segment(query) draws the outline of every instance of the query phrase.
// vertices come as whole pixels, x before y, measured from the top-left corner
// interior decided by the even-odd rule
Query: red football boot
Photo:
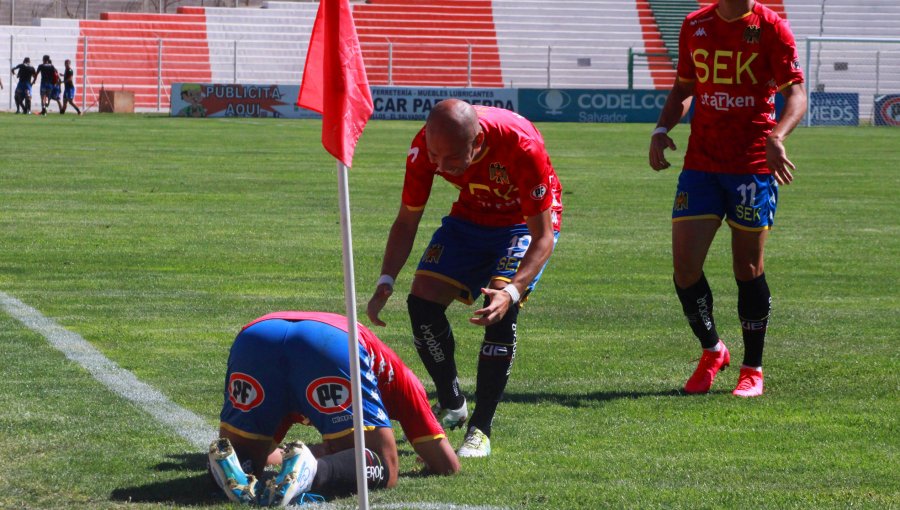
[[[733,391],[733,395],[744,397],[754,397],[762,395],[764,386],[763,379],[763,374],[761,370],[757,370],[749,367],[741,367],[738,382],[736,387]]]
[[[724,344],[721,340],[719,341],[720,351],[711,351],[704,349],[698,364],[697,368],[685,384],[684,389],[686,393],[692,394],[707,393],[711,388],[716,375],[730,364],[730,353]]]

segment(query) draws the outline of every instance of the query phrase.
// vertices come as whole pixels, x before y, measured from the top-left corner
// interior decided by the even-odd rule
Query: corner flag
[[[348,0],[321,0],[312,32],[297,105],[323,114],[322,143],[327,151],[348,167],[352,166],[352,160],[356,144],[374,108],[357,34]]]
[[[359,510],[369,510],[366,470],[364,433],[355,284],[349,198],[348,169],[351,165],[357,141],[374,109],[359,43],[348,0],[321,0],[313,28],[297,104],[323,114],[322,142],[325,149],[337,159],[340,216],[341,222],[343,268],[346,314],[348,322],[348,344],[353,422],[354,447]]]

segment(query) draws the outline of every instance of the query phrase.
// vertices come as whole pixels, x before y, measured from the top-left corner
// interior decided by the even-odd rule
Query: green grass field
[[[737,364],[721,374],[711,395],[688,398],[677,393],[700,355],[671,285],[669,216],[677,171],[652,172],[646,162],[649,125],[544,124],[540,126],[565,189],[563,234],[541,284],[520,318],[518,354],[506,397],[494,425],[492,457],[464,460],[462,473],[452,478],[417,477],[412,449],[401,444],[401,481],[397,489],[370,494],[375,507],[416,509],[436,504],[517,509],[674,508],[900,508],[900,295],[900,225],[896,209],[900,131],[887,128],[799,128],[788,142],[789,155],[798,167],[795,184],[783,188],[775,229],[768,246],[767,275],[775,300],[766,354],[766,396],[746,401],[732,396]],[[335,164],[320,146],[318,121],[178,119],[150,116],[24,117],[2,114],[0,185],[0,292],[16,297],[90,342],[110,359],[216,427],[229,344],[241,326],[259,315],[281,309],[344,310]],[[223,498],[206,479],[205,454],[105,387],[0,308],[0,508],[227,508]],[[398,208],[406,149],[419,123],[372,122],[360,142],[350,179],[358,297],[361,312],[378,276],[386,234]],[[716,297],[718,325],[738,364],[742,351],[726,228],[711,250],[706,270]],[[411,260],[398,279],[398,292],[384,312],[389,327],[375,331],[431,386],[411,344],[404,297],[414,268]],[[472,392],[481,330],[465,322],[471,311],[455,304],[450,310],[464,390]],[[432,196],[413,255],[419,253],[455,196],[443,182]],[[682,126],[673,133],[680,150],[671,159],[679,167],[688,130]],[[300,427],[289,436],[315,442],[314,429]],[[463,433],[454,430],[449,437],[458,446]],[[356,503],[351,498],[336,502],[342,509]]]

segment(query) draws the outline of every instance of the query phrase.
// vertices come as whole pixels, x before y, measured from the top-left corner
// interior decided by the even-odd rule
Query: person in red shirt
[[[763,394],[762,356],[772,299],[764,274],[764,245],[774,221],[779,185],[791,184],[795,165],[788,159],[783,141],[801,120],[806,110],[806,96],[794,39],[787,22],[762,4],[749,0],[721,0],[688,15],[682,25],[679,42],[678,76],[650,140],[649,165],[657,171],[670,167],[663,150],[677,148],[667,133],[677,125],[693,97],[694,112],[684,167],[680,175],[672,215],[674,285],[688,321],[704,350],[697,368],[684,387],[686,393],[708,393],[718,372],[730,364],[730,353],[717,334],[713,314],[713,296],[703,271],[707,252],[724,217],[731,227],[733,268],[738,288],[738,311],[746,350],[734,395],[752,397]],[[786,100],[779,122],[774,121],[774,94],[782,94]]]
[[[561,187],[538,130],[528,120],[511,111],[498,108],[474,106],[455,98],[435,104],[422,130],[415,136],[408,154],[401,206],[389,234],[382,264],[382,275],[367,306],[367,315],[375,325],[385,325],[378,315],[393,292],[393,283],[409,256],[436,175],[441,177],[459,190],[458,198],[432,238],[419,263],[407,301],[416,350],[436,385],[438,401],[433,410],[446,428],[462,427],[468,417],[467,402],[459,387],[454,349],[455,341],[445,310],[455,299],[469,305],[482,293],[485,305],[475,311],[470,323],[486,327],[477,369],[476,401],[463,444],[457,452],[461,457],[482,457],[490,454],[491,423],[507,382],[515,354],[518,311],[536,284],[556,244],[561,223]]]

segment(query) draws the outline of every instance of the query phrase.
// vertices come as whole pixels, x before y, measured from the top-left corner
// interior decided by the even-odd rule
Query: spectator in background
[[[63,82],[64,86],[62,107],[60,113],[64,114],[69,104],[76,110],[77,115],[81,115],[82,112],[74,102],[75,93],[74,76],[74,71],[71,65],[71,61],[67,58],[64,63],[64,71]]]
[[[12,74],[16,76],[18,81],[15,91],[14,97],[17,108],[16,113],[31,114],[31,106],[32,86],[36,72],[35,68],[31,66],[29,57],[25,57],[22,63],[16,66],[11,69]]]
[[[693,97],[695,110],[683,169],[679,177],[672,215],[672,236],[675,288],[684,313],[703,350],[698,366],[683,388],[688,393],[708,393],[718,372],[730,364],[730,354],[717,332],[713,316],[713,295],[702,268],[710,246],[724,217],[730,226],[733,270],[738,290],[737,310],[743,332],[744,356],[734,396],[753,397],[763,394],[762,355],[771,306],[771,296],[764,272],[764,246],[775,216],[778,186],[792,183],[795,166],[786,156],[784,141],[806,112],[806,97],[794,37],[786,21],[762,4],[751,0],[720,0],[688,15],[681,26],[677,78],[650,139],[649,164],[656,171],[670,167],[663,150],[676,148],[668,133],[682,118],[687,100]],[[778,123],[774,119],[774,94],[785,96],[785,106]]]
[[[61,112],[62,108],[59,98],[59,84],[60,80],[58,71],[52,63],[49,55],[43,55],[42,62],[37,69],[37,73],[31,82],[35,83],[39,74],[41,81],[40,89],[41,105],[41,115],[46,115],[50,99],[56,100]]]

